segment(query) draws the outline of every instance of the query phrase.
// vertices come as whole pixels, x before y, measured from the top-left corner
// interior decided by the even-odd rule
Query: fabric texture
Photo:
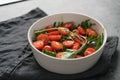
[[[46,70],[39,65],[38,64],[35,59],[29,46],[27,39],[27,33],[28,29],[32,23],[41,18],[48,15],[38,8],[37,8],[22,16],[5,21],[1,22],[0,23],[0,80],[44,80],[72,80],[83,79],[97,76],[103,74],[107,73],[106,72],[109,68],[111,64],[112,56],[114,53],[117,47],[118,41],[118,37],[108,37],[107,42],[106,44],[102,55],[98,62],[92,68],[85,72],[77,74],[69,75],[65,75],[53,73]]]

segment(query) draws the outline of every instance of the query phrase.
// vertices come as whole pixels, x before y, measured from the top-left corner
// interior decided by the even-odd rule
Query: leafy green
[[[46,50],[43,52],[48,55],[53,56],[55,57],[57,53],[55,52],[53,52]]]
[[[89,36],[88,35],[87,40],[88,46],[91,42],[95,42],[95,47],[94,47],[96,50],[102,45],[103,41],[103,34],[99,34],[97,37]]]
[[[63,43],[63,51],[67,51],[65,50],[67,49],[65,45]]]
[[[73,40],[72,36],[68,35],[66,36],[62,36],[61,41],[60,39],[61,42],[65,40]]]
[[[87,20],[80,22],[82,23],[78,25],[82,26],[85,30],[86,29],[96,24],[90,22],[90,19],[88,19]]]
[[[92,41],[96,38],[93,36],[88,36],[87,39],[88,42]]]
[[[58,21],[60,22],[55,22],[53,23],[53,27],[59,27],[63,26],[63,22],[61,21],[62,22]]]
[[[98,36],[96,39],[96,44],[95,48],[96,50],[99,49],[103,42],[103,34],[99,35]]]
[[[73,25],[71,29],[72,30],[77,28],[78,26],[74,24]]]

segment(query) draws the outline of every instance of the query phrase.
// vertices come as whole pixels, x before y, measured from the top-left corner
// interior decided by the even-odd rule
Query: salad
[[[33,44],[34,47],[45,54],[58,58],[64,59],[79,58],[89,55],[93,53],[102,45],[103,41],[103,34],[98,34],[97,31],[96,31],[91,27],[95,25],[95,24],[90,22],[89,18],[88,20],[83,20],[85,21],[80,22],[80,24],[76,24],[73,22],[55,22],[51,25],[46,26],[44,29],[35,30],[34,33],[35,36],[32,44]]]

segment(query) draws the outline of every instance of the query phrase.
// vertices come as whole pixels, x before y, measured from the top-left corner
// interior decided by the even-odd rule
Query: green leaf
[[[67,50],[65,49],[67,49],[65,45],[63,43],[63,52]]]
[[[53,27],[56,27],[56,22],[54,22],[53,25]]]
[[[73,40],[72,36],[68,35],[66,36],[62,36],[61,41],[60,39],[61,42],[65,40]]]
[[[74,24],[73,25],[71,30],[76,29],[78,26]]]
[[[80,25],[85,29],[86,29],[96,24],[90,22],[90,19],[86,19],[88,20],[82,21]]]
[[[104,37],[102,33],[100,36],[99,34],[96,40],[96,44],[95,48],[96,50],[99,49],[103,42],[103,37]]]
[[[63,26],[63,22],[61,21],[57,22],[55,22],[53,23],[53,27],[59,27]]]
[[[55,52],[53,52],[46,50],[43,52],[48,55],[53,56],[55,57],[57,53]]]

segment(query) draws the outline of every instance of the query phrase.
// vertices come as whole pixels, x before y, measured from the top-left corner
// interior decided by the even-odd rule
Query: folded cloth
[[[68,80],[83,79],[97,76],[98,75],[104,74],[109,68],[111,63],[112,56],[114,53],[116,49],[118,42],[118,37],[109,37],[106,44],[102,55],[98,62],[90,69],[89,70],[82,73],[75,74],[71,75],[65,75],[53,73],[48,71],[44,69],[39,65],[38,64],[34,58],[34,57],[28,43],[27,38],[27,31],[31,24],[37,20],[47,15],[41,10],[38,8],[37,8],[24,15],[16,18],[1,22],[0,25],[0,63],[0,80],[44,80]]]

